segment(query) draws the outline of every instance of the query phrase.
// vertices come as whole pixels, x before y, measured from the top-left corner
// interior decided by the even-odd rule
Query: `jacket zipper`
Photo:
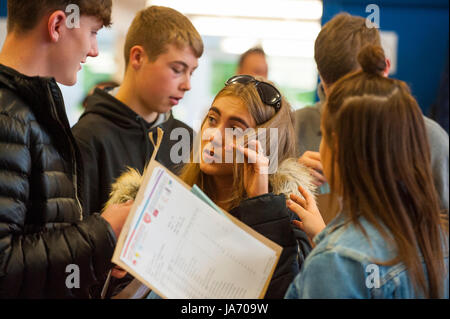
[[[72,176],[73,180],[73,184],[75,191],[75,197],[79,212],[80,212],[80,221],[84,220],[83,219],[83,216],[82,207],[78,197],[77,174],[76,154],[72,143],[69,138],[69,142],[71,151],[72,159],[72,167],[73,171]],[[58,123],[62,127],[66,137],[68,137],[66,132],[65,131],[64,126],[59,117],[56,110],[56,107],[52,92],[51,87],[50,88],[51,83],[48,83],[47,87],[49,96],[50,98],[51,106],[51,110],[54,116]]]

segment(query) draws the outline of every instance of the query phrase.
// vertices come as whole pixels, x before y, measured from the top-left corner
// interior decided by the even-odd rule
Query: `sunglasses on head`
[[[227,86],[236,83],[246,84],[249,83],[254,83],[254,84],[263,103],[272,106],[277,112],[281,107],[281,99],[282,101],[281,93],[272,85],[268,83],[256,80],[253,76],[247,75],[236,75],[227,80],[225,84]]]

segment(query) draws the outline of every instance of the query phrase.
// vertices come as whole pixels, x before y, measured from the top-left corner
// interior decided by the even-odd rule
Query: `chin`
[[[77,77],[76,76],[73,78],[55,78],[56,81],[61,84],[67,86],[73,86],[75,85],[77,81]]]
[[[233,174],[232,168],[233,167],[225,164],[207,163],[206,163],[202,161],[200,164],[200,169],[204,174],[212,176],[231,175]]]

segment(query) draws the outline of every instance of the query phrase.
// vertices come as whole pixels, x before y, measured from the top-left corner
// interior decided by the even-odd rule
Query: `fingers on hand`
[[[119,279],[124,278],[127,274],[127,272],[123,270],[118,270],[120,269],[113,268],[111,272],[111,276],[113,276],[115,278]]]
[[[303,222],[297,221],[298,220],[293,220],[292,223],[293,224],[297,227],[301,229],[302,230],[304,230],[304,227]]]
[[[299,191],[306,201],[306,203],[307,205],[310,201],[311,203],[312,198],[308,191],[306,191],[303,187],[299,185],[298,188]]]
[[[303,156],[301,156],[298,160],[298,162],[310,168],[312,168],[319,171],[323,171],[323,167],[321,162],[319,153],[313,152],[305,152]]]
[[[304,155],[310,158],[320,161],[321,160],[320,153],[318,152],[308,151],[304,153]]]
[[[261,167],[265,167],[269,165],[269,159],[266,157],[260,152],[258,152],[258,150],[262,150],[262,147],[259,141],[255,140],[251,140],[253,141],[250,141],[248,147],[246,148],[240,145],[233,144],[233,147],[237,149],[240,152],[244,154],[244,155],[247,159],[248,163],[256,164]]]
[[[288,208],[296,214],[299,218],[303,220],[307,212],[301,205],[297,203],[292,200],[287,200],[286,204]]]
[[[304,208],[306,207],[306,203],[305,199],[295,194],[290,194],[290,199],[292,200]]]
[[[310,172],[310,173],[317,181],[317,182],[322,184],[326,182],[327,182],[325,177],[321,174],[316,171],[311,169]]]

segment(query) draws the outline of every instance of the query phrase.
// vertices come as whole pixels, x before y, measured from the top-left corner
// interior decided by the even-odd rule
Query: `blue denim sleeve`
[[[355,260],[342,255],[334,251],[326,251],[311,255],[306,260],[304,266],[289,287],[285,295],[285,299],[323,299],[364,298],[369,298],[369,290],[365,284],[366,276],[363,264]]]
[[[147,299],[163,299],[153,291],[151,291],[146,298]]]

